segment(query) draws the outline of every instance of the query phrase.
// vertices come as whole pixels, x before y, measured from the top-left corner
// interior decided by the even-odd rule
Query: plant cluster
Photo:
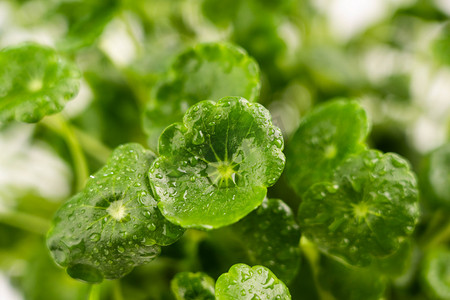
[[[17,43],[0,49],[0,128],[5,137],[32,128],[32,144],[45,143],[69,171],[70,190],[55,200],[34,189],[24,193],[0,191],[0,265],[27,299],[175,299],[179,300],[210,299],[308,299],[335,300],[346,299],[450,299],[450,142],[444,137],[439,145],[421,153],[401,138],[416,113],[409,91],[410,71],[375,76],[358,74],[359,68],[349,66],[351,54],[345,54],[344,46],[358,55],[366,51],[364,43],[379,39],[402,46],[401,38],[384,33],[382,24],[339,46],[313,28],[317,20],[307,14],[320,8],[294,1],[188,1],[109,1],[45,3],[39,0],[29,0],[20,5],[49,8],[48,17],[28,20],[55,25],[62,17],[67,28],[51,47],[37,42]],[[437,7],[421,4],[396,8],[399,14],[386,22],[395,30],[414,30],[400,23],[442,18]],[[447,23],[430,42],[428,63],[448,71],[450,41]],[[134,49],[134,56],[127,61],[106,45],[115,29],[124,33],[122,41]],[[301,48],[294,47],[284,36],[289,32],[299,35],[306,32]],[[91,103],[77,109],[85,88],[90,87]],[[214,32],[219,37],[204,43],[202,30]],[[408,113],[401,121],[392,111],[400,108]],[[174,41],[163,41],[167,33],[176,34]],[[428,7],[430,15],[421,15],[423,7]],[[23,267],[14,275],[18,260]],[[22,166],[21,172],[35,174]],[[17,153],[23,161],[23,148]],[[447,113],[443,122],[450,122]]]

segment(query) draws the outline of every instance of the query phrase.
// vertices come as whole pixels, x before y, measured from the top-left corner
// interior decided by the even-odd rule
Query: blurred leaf
[[[171,282],[171,288],[177,300],[215,300],[214,291],[214,280],[210,277],[203,273],[182,272],[177,274]]]

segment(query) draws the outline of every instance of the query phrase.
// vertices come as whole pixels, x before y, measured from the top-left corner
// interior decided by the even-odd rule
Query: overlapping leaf
[[[184,117],[184,123],[177,123],[168,127],[160,137],[159,146],[160,157],[156,159],[150,169],[149,176],[153,188],[160,200],[158,205],[163,215],[171,221],[184,227],[191,227],[207,229],[216,228],[231,224],[237,221],[261,204],[267,192],[267,188],[276,182],[284,169],[283,140],[280,130],[272,124],[269,112],[262,106],[238,97],[228,97],[216,102],[204,101],[192,107]]]
[[[287,148],[287,157],[286,174],[290,184],[300,196],[313,184],[331,179],[334,171],[349,155],[359,151],[364,147],[363,143],[368,133],[369,127],[365,111],[356,101],[337,100],[325,104],[317,108],[303,119],[299,127],[292,138]]]
[[[152,196],[147,176],[147,171],[155,157],[150,151],[144,150],[139,144],[127,144],[121,146],[114,151],[106,166],[90,178],[84,191],[76,195],[62,206],[57,212],[53,222],[53,226],[48,235],[47,244],[56,262],[63,267],[68,267],[67,271],[72,277],[89,282],[98,282],[105,278],[110,279],[119,278],[131,271],[133,267],[153,260],[160,253],[160,245],[168,245],[176,241],[184,233],[183,229],[167,221],[158,210],[156,201]]]
[[[258,100],[260,88],[259,69],[256,63],[242,48],[226,43],[212,43],[208,44],[199,44],[180,54],[176,59],[165,77],[159,81],[153,91],[144,116],[144,129],[149,136],[149,142],[151,146],[156,146],[159,135],[169,124],[182,121],[183,115],[190,106],[202,100],[215,100],[227,96],[236,96],[243,97],[254,103]]]

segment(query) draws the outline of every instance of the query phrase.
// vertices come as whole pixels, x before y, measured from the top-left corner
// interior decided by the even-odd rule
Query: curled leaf
[[[177,123],[168,127],[160,137],[159,146],[160,157],[156,159],[149,171],[150,182],[160,201],[158,205],[163,215],[172,222],[186,228],[190,227],[208,229],[222,227],[236,222],[261,204],[269,187],[277,181],[284,168],[283,139],[280,130],[272,124],[269,112],[262,106],[237,97],[226,97],[215,103],[211,101],[204,101],[190,108],[184,116],[184,123]]]
[[[67,267],[67,271],[70,276],[88,282],[101,282],[103,278],[112,279],[119,278],[131,271],[133,267],[146,263],[154,259],[160,252],[160,245],[168,245],[176,241],[184,233],[183,229],[167,221],[161,214],[157,208],[157,203],[150,190],[147,175],[147,171],[155,157],[150,151],[144,150],[139,144],[127,144],[121,146],[114,151],[106,166],[90,178],[84,191],[76,195],[64,204],[57,212],[47,238],[47,244],[56,263],[63,267]]]

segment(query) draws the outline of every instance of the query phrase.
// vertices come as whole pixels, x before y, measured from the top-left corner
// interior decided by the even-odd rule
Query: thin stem
[[[99,284],[92,284],[90,288],[89,297],[88,295],[88,300],[100,300],[101,285]]]
[[[90,155],[94,158],[98,160],[99,162],[106,163],[107,159],[110,155],[112,151],[111,149],[102,143],[97,139],[76,127],[73,127],[75,134],[84,150]]]
[[[85,156],[74,130],[61,114],[58,114],[53,116],[45,118],[43,122],[46,126],[62,136],[65,140],[71,154],[75,170],[76,176],[76,190],[79,191],[84,187],[85,181],[89,175],[89,172]]]
[[[425,244],[423,249],[426,250],[430,249],[440,244],[442,244],[449,240],[450,240],[450,220],[447,220],[447,221],[436,234],[433,235]]]
[[[122,293],[120,282],[119,278],[118,280],[115,280],[113,286],[113,299],[116,300],[124,300]]]
[[[50,227],[50,223],[48,220],[32,215],[23,212],[13,211],[9,211],[7,212],[0,212],[0,223],[6,224],[17,228],[41,235],[45,235]]]

